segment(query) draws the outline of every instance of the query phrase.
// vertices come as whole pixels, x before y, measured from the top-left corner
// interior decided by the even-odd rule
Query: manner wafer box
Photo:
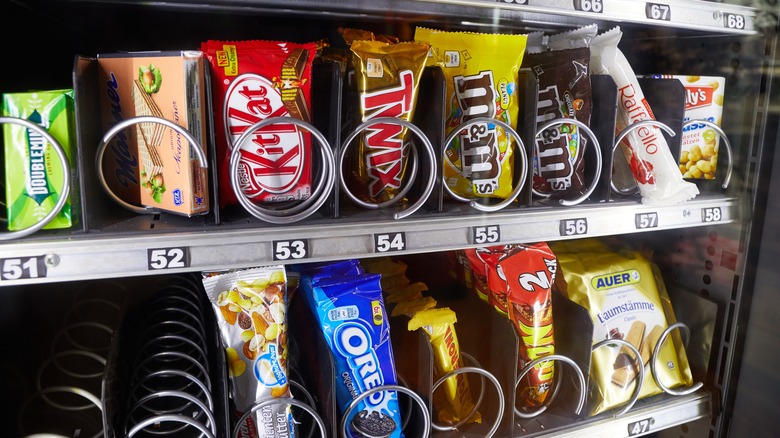
[[[206,155],[204,58],[200,51],[172,51],[168,52],[141,52],[102,54],[98,56],[102,127],[106,131],[122,120],[139,116],[152,116],[170,120],[188,130],[200,144]],[[193,146],[179,133],[159,123],[142,123],[130,127],[115,136],[106,151],[102,166],[109,187],[119,197],[129,203],[158,209],[187,216],[207,213],[209,209],[207,169],[202,169]]]

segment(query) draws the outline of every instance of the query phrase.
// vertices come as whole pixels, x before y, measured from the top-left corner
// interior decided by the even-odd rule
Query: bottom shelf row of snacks
[[[700,355],[689,359],[684,345],[711,345],[712,332],[688,327],[674,315],[715,304],[678,287],[668,289],[651,255],[593,240],[545,244],[496,246],[443,253],[289,266],[272,266],[188,276],[168,276],[74,284],[61,293],[63,302],[49,309],[49,313],[66,311],[66,317],[47,318],[51,340],[35,342],[52,357],[37,369],[7,359],[5,365],[20,374],[35,373],[35,388],[10,388],[18,406],[6,414],[22,436],[35,433],[89,436],[250,436],[516,436],[542,433],[626,414],[636,403],[688,395],[702,388]],[[40,415],[52,420],[44,425],[30,420]],[[107,339],[94,346],[95,331]]]

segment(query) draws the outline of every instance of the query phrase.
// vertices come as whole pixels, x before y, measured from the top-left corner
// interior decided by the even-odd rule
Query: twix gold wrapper
[[[458,340],[454,326],[457,321],[456,314],[449,308],[420,310],[413,315],[408,323],[408,330],[412,331],[422,329],[429,336],[434,355],[436,375],[438,378],[463,366]],[[474,405],[471,396],[467,377],[463,374],[458,374],[447,379],[443,385],[447,403],[438,413],[439,421],[453,423],[457,423],[469,416],[467,423],[481,423],[481,414],[474,411]]]
[[[515,129],[519,105],[517,92],[518,70],[521,65],[527,39],[526,35],[494,34],[484,34],[461,32],[447,32],[417,27],[414,39],[431,44],[431,59],[427,64],[441,66],[445,77],[447,89],[445,130],[447,134],[460,125],[476,118],[491,118],[505,122]],[[485,197],[507,199],[513,191],[514,151],[512,137],[504,130],[492,123],[478,123],[461,132],[446,149],[443,167],[445,181],[455,194],[465,197]]]
[[[361,122],[380,117],[394,117],[411,122],[418,91],[418,87],[429,46],[421,43],[406,43],[390,44],[378,41],[354,41],[351,47],[360,103]],[[410,144],[406,136],[407,130],[399,125],[382,123],[374,125],[361,134],[359,145],[350,156],[350,185],[356,195],[367,202],[378,203],[393,199],[399,192],[406,169]]]

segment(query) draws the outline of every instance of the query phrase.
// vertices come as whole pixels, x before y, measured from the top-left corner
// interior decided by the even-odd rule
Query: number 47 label
[[[646,433],[650,431],[650,427],[654,422],[653,417],[645,419],[636,422],[628,423],[628,436],[635,436]]]

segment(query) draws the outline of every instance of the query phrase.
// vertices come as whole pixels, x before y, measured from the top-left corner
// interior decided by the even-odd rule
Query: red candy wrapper
[[[270,117],[292,117],[309,122],[311,118],[311,67],[316,51],[316,43],[301,44],[266,41],[207,41],[200,46],[211,64],[215,111],[220,199],[221,206],[236,204],[237,199],[230,185],[229,160],[235,142],[251,125]],[[241,190],[254,202],[279,202],[307,199],[311,194],[311,141],[309,133],[291,124],[275,124],[256,131],[242,146],[239,166]]]
[[[504,276],[506,284],[509,317],[516,329],[521,341],[519,365],[520,370],[534,360],[554,353],[554,339],[551,288],[555,278],[557,260],[545,242],[529,246],[522,246],[498,262],[498,268]],[[549,395],[553,385],[554,361],[543,362],[528,373],[520,384],[520,392],[521,402],[527,406],[534,407],[541,405]]]

